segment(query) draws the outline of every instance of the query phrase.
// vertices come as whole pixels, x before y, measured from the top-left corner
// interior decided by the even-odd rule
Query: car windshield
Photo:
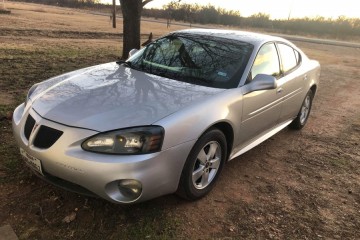
[[[240,41],[211,36],[207,36],[181,33],[183,34],[172,34],[159,39],[145,47],[134,55],[127,61],[132,68],[148,73],[177,80],[210,87],[221,88],[233,88],[237,87],[253,49],[253,45]]]

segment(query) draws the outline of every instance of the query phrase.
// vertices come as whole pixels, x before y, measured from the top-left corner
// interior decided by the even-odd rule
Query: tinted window
[[[276,48],[274,44],[267,44],[263,46],[262,46],[258,53],[253,65],[251,72],[250,80],[251,79],[252,79],[258,74],[264,74],[271,75],[276,77],[280,75],[280,67],[279,60]]]
[[[165,77],[201,85],[219,88],[232,88],[237,87],[253,49],[253,45],[235,40],[213,37],[215,36],[206,36],[194,35],[182,33],[183,34],[173,34],[160,39],[150,44],[132,57],[128,61],[132,67],[138,70]]]
[[[296,57],[295,52],[293,48],[287,45],[283,44],[278,44],[279,51],[281,56],[282,62],[283,71],[286,72],[296,67],[298,62]]]

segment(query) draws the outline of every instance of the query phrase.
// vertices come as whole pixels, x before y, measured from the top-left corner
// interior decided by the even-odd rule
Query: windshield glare
[[[234,88],[238,86],[239,82],[247,63],[253,49],[251,44],[238,41],[211,36],[207,36],[184,34],[173,34],[157,40],[138,52],[129,59],[132,68],[155,75],[200,85],[218,88]]]

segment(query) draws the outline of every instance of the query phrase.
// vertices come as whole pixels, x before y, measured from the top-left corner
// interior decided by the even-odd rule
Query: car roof
[[[275,41],[279,41],[287,43],[292,45],[290,42],[282,38],[274,36],[263,34],[251,32],[243,31],[231,30],[209,29],[188,29],[186,30],[182,30],[174,32],[175,33],[182,33],[198,35],[209,36],[213,36],[240,41],[250,43],[255,46],[260,46],[267,42]]]

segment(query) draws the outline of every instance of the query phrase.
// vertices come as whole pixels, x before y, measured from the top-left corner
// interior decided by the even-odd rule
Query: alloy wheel
[[[221,147],[219,143],[215,141],[211,141],[206,144],[199,152],[193,168],[192,176],[192,180],[193,184],[196,189],[203,189],[207,187],[214,179],[217,173],[220,166],[221,160]]]

